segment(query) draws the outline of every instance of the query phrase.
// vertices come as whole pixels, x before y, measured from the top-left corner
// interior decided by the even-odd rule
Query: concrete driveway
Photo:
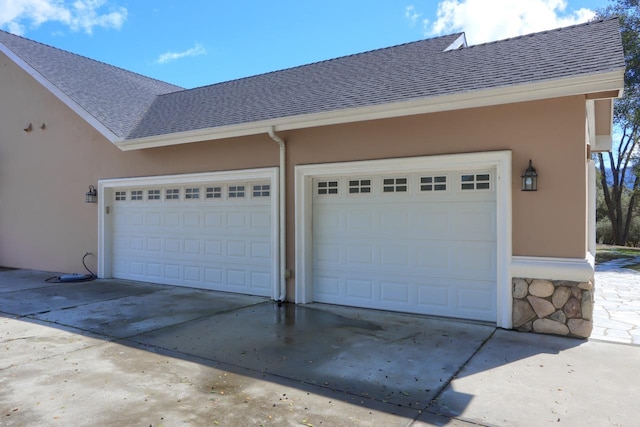
[[[205,426],[225,425],[321,426],[364,425],[382,426],[459,425],[597,425],[635,425],[640,415],[634,396],[639,394],[640,347],[591,342],[498,330],[491,325],[315,304],[306,306],[280,305],[262,298],[110,279],[77,284],[50,284],[43,281],[52,273],[21,270],[0,271],[0,425]]]

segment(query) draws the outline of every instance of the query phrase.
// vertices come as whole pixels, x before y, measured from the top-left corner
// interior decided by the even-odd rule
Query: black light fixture
[[[522,180],[522,191],[537,191],[537,174],[535,168],[532,167],[532,162],[533,161],[529,160],[529,165],[528,167],[521,176]]]
[[[92,185],[89,185],[89,191],[84,195],[86,196],[85,201],[87,203],[97,203],[97,192],[96,188]]]

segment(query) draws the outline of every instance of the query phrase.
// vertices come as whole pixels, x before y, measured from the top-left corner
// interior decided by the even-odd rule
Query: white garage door
[[[270,296],[273,288],[273,272],[272,193],[269,182],[235,182],[137,186],[113,188],[112,195],[112,277],[257,295]]]
[[[496,321],[496,198],[494,184],[495,170],[481,170],[357,176],[313,179],[313,301],[380,309],[490,321]]]

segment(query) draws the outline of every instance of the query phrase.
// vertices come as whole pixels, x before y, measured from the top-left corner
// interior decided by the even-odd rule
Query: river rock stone
[[[565,305],[571,295],[571,289],[565,286],[561,286],[556,288],[552,297],[552,302],[556,309],[561,309]]]
[[[539,319],[533,322],[533,328],[534,332],[539,333],[551,334],[560,335],[564,336],[569,334],[569,328],[565,325],[549,319]]]
[[[584,338],[588,338],[592,332],[593,324],[590,320],[576,319],[569,319],[568,324],[569,331],[574,335]]]
[[[563,310],[568,318],[577,318],[581,317],[581,303],[576,297],[571,297],[564,306]]]
[[[526,280],[520,278],[516,278],[514,279],[513,280],[513,298],[517,298],[520,299],[526,297],[528,292],[528,286],[529,286]]]
[[[579,300],[582,298],[582,290],[576,286],[572,287],[571,288],[571,293],[573,297]]]
[[[566,324],[567,318],[565,314],[562,310],[558,310],[550,316],[548,317],[551,319],[560,323],[565,324]]]
[[[556,310],[552,303],[544,299],[529,295],[527,299],[531,305],[536,314],[539,318],[543,318],[555,312]]]
[[[593,280],[589,280],[588,282],[582,282],[578,284],[578,288],[582,289],[583,290],[589,290],[589,291],[593,290],[594,287]]]
[[[583,319],[592,320],[593,313],[594,307],[593,295],[591,291],[584,290],[582,294],[581,309],[581,314]]]
[[[536,315],[530,304],[526,301],[522,300],[515,300],[513,306],[512,321],[513,319],[513,328],[519,328],[535,318],[536,318]]]
[[[554,292],[555,288],[552,282],[547,280],[534,279],[529,286],[529,293],[534,296],[544,298],[551,296]]]

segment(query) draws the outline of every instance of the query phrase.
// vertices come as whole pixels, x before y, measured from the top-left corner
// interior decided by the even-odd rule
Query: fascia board
[[[624,69],[612,72],[520,85],[421,99],[366,107],[304,115],[212,128],[134,139],[124,140],[114,143],[123,151],[142,149],[260,134],[265,132],[272,126],[277,131],[285,131],[306,128],[430,113],[546,99],[567,96],[580,95],[605,91],[618,91],[620,94],[623,86]]]
[[[115,134],[97,119],[67,95],[21,58],[0,42],[0,51],[4,54],[38,82],[85,121],[112,143],[116,143],[122,139]]]

